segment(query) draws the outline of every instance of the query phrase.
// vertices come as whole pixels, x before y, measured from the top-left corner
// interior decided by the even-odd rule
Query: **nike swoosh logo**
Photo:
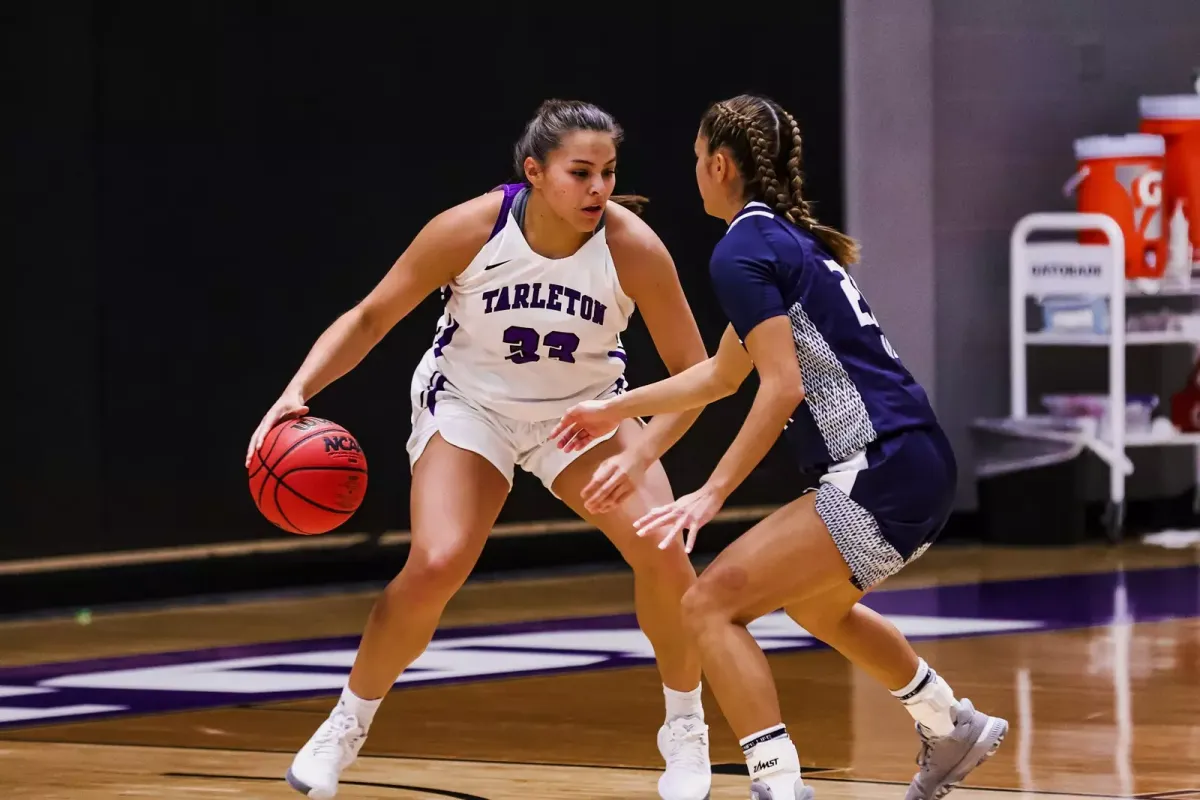
[[[494,268],[498,267],[510,262],[512,260],[510,259],[503,261],[499,262],[485,266],[484,271],[490,270]]]

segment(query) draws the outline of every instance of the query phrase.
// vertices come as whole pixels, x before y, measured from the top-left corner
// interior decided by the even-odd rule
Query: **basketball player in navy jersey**
[[[820,474],[818,485],[754,526],[719,554],[684,597],[685,619],[701,650],[705,676],[742,745],[751,777],[753,800],[808,800],[813,791],[802,782],[797,752],[784,727],[768,660],[744,626],[778,608],[890,689],[915,719],[922,746],[906,800],[939,799],[996,750],[1007,731],[1007,721],[977,711],[926,664],[891,623],[858,602],[863,594],[919,556],[936,538],[950,514],[956,488],[956,460],[924,391],[900,361],[846,270],[859,257],[854,240],[815,221],[801,192],[801,136],[793,116],[768,98],[744,95],[714,105],[704,114],[695,146],[697,181],[706,212],[729,223],[710,260],[711,281],[730,322],[715,357],[678,375],[612,398],[584,402],[566,414],[553,434],[567,452],[611,431],[623,419],[697,408],[733,393],[754,368],[761,384],[738,435],[703,487],[638,519],[639,533],[669,547],[686,531],[689,552],[697,534],[772,447],[781,431],[803,470]],[[603,466],[584,490],[585,503],[602,505],[621,478]]]
[[[667,765],[658,786],[663,800],[703,800],[712,785],[707,733],[701,701],[699,654],[682,623],[681,598],[697,577],[680,543],[663,559],[651,541],[637,537],[633,521],[674,497],[659,458],[693,422],[699,410],[659,416],[644,429],[632,421],[590,449],[564,452],[549,435],[571,404],[623,391],[626,355],[619,339],[636,307],[641,309],[659,354],[672,374],[697,364],[707,355],[669,254],[651,229],[612,195],[621,129],[609,114],[591,104],[548,100],[529,123],[515,149],[515,170],[526,179],[454,207],[430,220],[370,295],[326,330],[251,439],[247,460],[277,421],[305,413],[313,395],[353,368],[394,325],[439,287],[447,304],[436,334],[411,380],[411,550],[403,569],[375,602],[347,685],[331,713],[298,753],[287,775],[290,785],[313,799],[335,796],[340,775],[356,758],[383,698],[403,671],[426,650],[447,602],[466,580],[505,501],[517,466],[533,474],[576,512],[605,532],[634,570],[636,615],[654,650],[664,687],[666,714],[657,742]],[[622,487],[601,506],[585,510],[580,491],[601,464]]]

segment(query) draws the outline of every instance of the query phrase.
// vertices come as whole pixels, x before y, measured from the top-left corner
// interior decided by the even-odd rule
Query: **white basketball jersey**
[[[636,308],[620,287],[603,226],[572,256],[555,260],[538,255],[529,246],[521,229],[528,190],[519,185],[505,185],[502,209],[493,234],[466,269],[443,291],[449,296],[432,345],[423,358],[419,371],[429,375],[439,373],[459,394],[489,410],[524,422],[555,419],[575,403],[594,398],[615,386],[623,389],[626,357],[620,338]]]

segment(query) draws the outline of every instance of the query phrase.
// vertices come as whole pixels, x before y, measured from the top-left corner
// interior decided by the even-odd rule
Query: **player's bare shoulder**
[[[464,271],[488,240],[503,200],[499,193],[491,193],[460,203],[441,212],[428,221],[397,260],[378,288],[389,296],[408,290],[410,280],[423,295],[453,280]]]
[[[503,192],[494,191],[470,199],[444,210],[431,220],[425,230],[448,255],[460,254],[466,257],[464,264],[469,262],[474,255],[488,241],[503,203]]]
[[[605,231],[608,245],[618,272],[648,261],[668,257],[665,246],[652,228],[635,212],[617,203],[610,201],[606,209]]]
[[[634,249],[660,245],[658,237],[651,227],[634,211],[616,202],[610,200],[606,206],[605,225],[607,239],[610,246]]]
[[[664,271],[675,272],[675,267],[666,247],[657,234],[637,213],[610,200],[607,207],[605,227],[607,242],[619,280],[629,295],[636,300],[640,289],[657,284]]]

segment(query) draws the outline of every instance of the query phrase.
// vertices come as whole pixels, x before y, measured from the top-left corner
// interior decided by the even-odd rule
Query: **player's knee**
[[[626,562],[637,575],[653,576],[657,579],[669,579],[671,575],[687,575],[694,578],[695,571],[683,550],[682,544],[674,542],[664,550],[658,548],[657,542],[649,539],[633,536],[631,541],[618,548]]]
[[[685,627],[694,635],[699,635],[712,625],[729,621],[734,613],[726,601],[720,588],[712,581],[705,581],[702,577],[684,593],[681,602],[681,612]]]
[[[475,559],[473,554],[462,549],[448,548],[429,552],[412,552],[400,575],[389,586],[386,593],[403,602],[447,602],[465,582],[474,566]]]

